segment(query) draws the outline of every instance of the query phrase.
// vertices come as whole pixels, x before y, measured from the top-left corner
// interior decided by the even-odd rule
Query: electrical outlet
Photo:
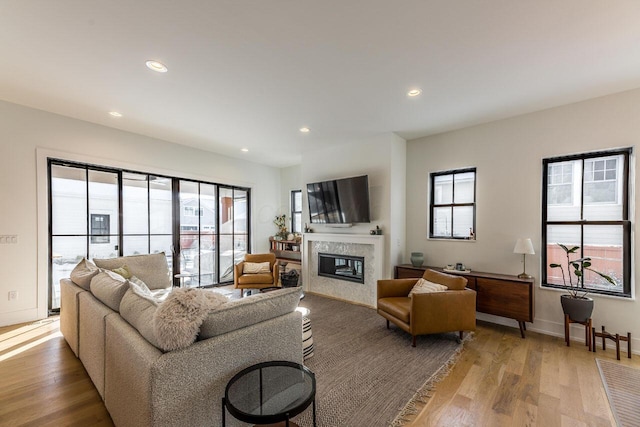
[[[8,299],[11,301],[12,300],[17,300],[18,298],[18,291],[14,291],[9,291],[8,295]]]

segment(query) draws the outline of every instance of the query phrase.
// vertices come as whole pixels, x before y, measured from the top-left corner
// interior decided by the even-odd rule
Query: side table
[[[222,427],[226,425],[226,410],[235,418],[241,421],[260,425],[284,422],[286,426],[296,426],[290,419],[304,411],[311,403],[313,408],[313,426],[316,427],[316,414],[315,401],[316,385],[315,374],[303,365],[288,361],[271,361],[257,364],[244,369],[234,376],[228,383],[225,389],[225,395],[222,399]]]

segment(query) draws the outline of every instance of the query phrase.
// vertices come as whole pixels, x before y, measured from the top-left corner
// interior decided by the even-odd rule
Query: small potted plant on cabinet
[[[568,315],[570,319],[579,322],[583,322],[590,318],[592,313],[594,304],[593,299],[587,297],[588,291],[584,289],[583,279],[585,271],[590,271],[598,275],[613,285],[617,285],[611,277],[592,268],[591,267],[591,258],[587,257],[571,260],[570,255],[576,253],[580,247],[578,246],[569,247],[558,243],[557,245],[562,248],[566,256],[566,275],[564,265],[553,263],[549,265],[552,268],[560,268],[564,284],[567,288],[568,294],[561,296],[561,303],[564,313]],[[567,287],[567,275],[569,280],[569,284]],[[575,284],[573,277],[575,275]]]

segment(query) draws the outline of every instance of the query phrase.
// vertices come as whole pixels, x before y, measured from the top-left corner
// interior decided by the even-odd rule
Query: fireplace
[[[336,254],[322,253],[318,253],[318,275],[336,279],[365,284],[364,277],[364,257]]]

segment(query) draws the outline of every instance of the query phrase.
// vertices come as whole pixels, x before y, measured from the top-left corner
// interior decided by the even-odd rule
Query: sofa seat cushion
[[[258,273],[260,274],[244,274],[237,278],[237,281],[239,285],[246,284],[246,285],[253,284],[258,284],[273,283],[273,274]]]
[[[378,309],[387,313],[408,324],[410,323],[411,298],[407,297],[388,297],[384,298],[378,299]]]
[[[127,280],[118,274],[107,270],[103,270],[94,277],[91,281],[90,289],[93,295],[104,304],[115,311],[119,311],[121,302],[129,287]]]
[[[300,288],[289,288],[271,292],[254,295],[237,300],[231,301],[210,312],[201,325],[198,339],[201,340],[220,335],[255,324],[293,312],[297,307],[299,303],[301,292]]]
[[[172,284],[168,268],[167,260],[165,252],[155,254],[137,255],[106,259],[94,259],[95,264],[99,267],[105,269],[112,270],[120,268],[126,265],[130,273],[143,281],[151,289],[171,288]]]
[[[90,284],[92,279],[99,273],[99,269],[96,265],[89,261],[84,257],[74,268],[70,274],[70,278],[75,284],[86,290],[90,290]]]

